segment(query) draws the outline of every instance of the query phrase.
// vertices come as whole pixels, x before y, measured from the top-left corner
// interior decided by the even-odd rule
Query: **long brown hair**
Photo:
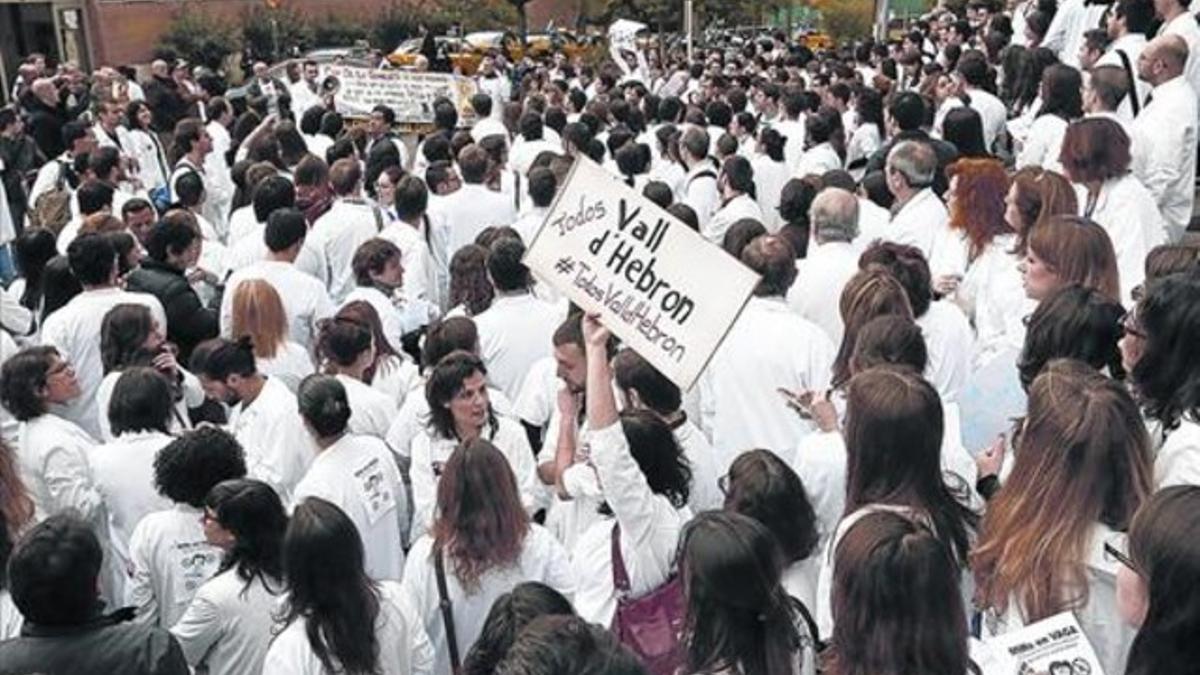
[[[989,504],[971,562],[978,588],[979,605],[1005,610],[1011,597],[1017,600],[1027,622],[1036,621],[1087,602],[1086,549],[1097,523],[1123,531],[1152,489],[1151,442],[1134,401],[1123,386],[1079,361],[1061,359],[1051,362],[1035,380],[1030,390],[1027,416],[1019,440],[1013,473]]]
[[[467,590],[477,587],[480,579],[490,569],[510,566],[517,562],[530,527],[529,518],[522,504],[514,474],[505,456],[487,440],[477,439],[460,445],[452,452],[437,486],[437,513],[433,524],[434,550],[443,552],[449,559],[455,575]]]
[[[1009,223],[1018,232],[1018,240],[1013,253],[1023,255],[1026,249],[1028,234],[1035,226],[1056,215],[1074,215],[1078,213],[1078,201],[1073,186],[1066,177],[1058,173],[1037,167],[1026,167],[1015,172],[1011,178],[1011,187],[1016,190],[1016,206],[1023,223]]]
[[[1028,232],[1027,243],[1030,250],[1058,275],[1061,285],[1075,283],[1098,291],[1110,299],[1120,302],[1121,298],[1118,266],[1114,247],[1111,239],[1103,227],[1088,218],[1072,215],[1053,216],[1048,220],[1035,226]]]
[[[949,224],[952,229],[965,232],[969,243],[969,260],[975,260],[994,237],[1014,231],[1004,219],[1005,206],[1004,201],[1008,186],[1008,180],[1002,161],[988,158],[977,159],[965,158],[952,163],[945,171],[954,185]]]
[[[840,298],[839,307],[844,326],[843,337],[832,370],[832,387],[840,387],[847,383],[851,376],[850,362],[859,331],[871,320],[880,316],[897,315],[913,319],[913,311],[904,288],[885,267],[871,264],[851,278],[844,288]]]
[[[35,513],[35,506],[20,476],[14,450],[0,438],[0,516],[6,525],[9,536],[15,541],[26,525],[30,523]]]
[[[906,366],[878,366],[856,374],[847,385],[847,408],[844,434],[847,452],[845,513],[850,514],[860,508],[874,504],[905,506],[929,519],[934,531],[953,553],[960,565],[965,565],[969,550],[971,532],[979,519],[965,504],[966,495],[957,495],[944,482],[941,464],[941,450],[944,426],[943,408],[936,390],[916,372]]]
[[[256,358],[273,359],[289,337],[288,319],[279,294],[269,282],[259,279],[250,279],[240,283],[234,292],[232,304],[232,334],[235,340],[247,335],[251,338]]]
[[[836,548],[832,596],[833,633],[826,657],[826,672],[837,675],[960,675],[969,671],[967,620],[958,584],[959,576],[955,561],[943,543],[925,527],[897,513],[882,511],[867,515],[850,527]]]

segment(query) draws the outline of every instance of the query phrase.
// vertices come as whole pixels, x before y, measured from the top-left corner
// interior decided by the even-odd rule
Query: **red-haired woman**
[[[1088,118],[1072,123],[1067,130],[1062,146],[1061,159],[1066,175],[1076,184],[1079,213],[1101,225],[1109,235],[1117,258],[1120,280],[1121,302],[1128,307],[1132,301],[1132,289],[1144,281],[1144,262],[1150,250],[1166,240],[1166,224],[1152,195],[1130,171],[1130,139],[1118,123],[1105,118]]]
[[[979,368],[1006,347],[1021,348],[1024,338],[1023,318],[1032,312],[1034,304],[1026,299],[1018,269],[1019,259],[1011,252],[1016,248],[1017,234],[1005,218],[1005,202],[1009,181],[1002,163],[994,159],[961,159],[948,167],[949,182],[948,205],[950,227],[962,234],[966,258],[965,273],[961,281],[940,279],[941,290],[946,291],[956,288],[955,300],[973,322],[977,337],[974,367]]]

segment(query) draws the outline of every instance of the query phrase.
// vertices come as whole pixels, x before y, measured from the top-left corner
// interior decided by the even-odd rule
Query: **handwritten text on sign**
[[[536,274],[586,310],[600,313],[604,324],[680,387],[690,388],[744,306],[757,282],[757,275],[590,160],[579,159],[528,250],[525,262]]]
[[[459,111],[460,119],[466,124],[473,122],[473,112],[469,105],[469,99],[477,91],[474,82],[469,79],[446,74],[376,69],[357,66],[329,65],[322,70],[321,78],[331,75],[337,77],[340,85],[334,100],[339,113],[348,116],[368,116],[375,105],[384,104],[395,110],[398,124],[427,124],[433,122],[433,102],[442,96],[454,102]]]

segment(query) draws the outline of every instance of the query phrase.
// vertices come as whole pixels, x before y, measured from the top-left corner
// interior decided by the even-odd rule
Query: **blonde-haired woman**
[[[1029,396],[1028,414],[1018,440],[1014,470],[990,501],[970,563],[977,585],[977,604],[984,612],[983,630],[985,637],[1003,634],[1064,611],[1074,611],[1107,672],[1122,672],[1135,630],[1123,623],[1116,608],[1118,562],[1106,558],[1104,548],[1123,536],[1140,504],[1149,496],[1152,485],[1151,442],[1134,401],[1123,385],[1079,361],[1061,359],[1052,362],[1034,381]]]
[[[311,357],[301,345],[290,340],[287,316],[279,294],[271,284],[263,280],[253,279],[241,282],[234,292],[233,303],[232,334],[235,340],[245,336],[251,337],[258,371],[270,377],[276,377],[295,394],[302,379],[315,371]]]

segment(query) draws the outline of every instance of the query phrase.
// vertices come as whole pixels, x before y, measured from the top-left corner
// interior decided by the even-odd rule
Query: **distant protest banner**
[[[1072,612],[1067,611],[1005,634],[972,645],[972,657],[985,675],[1105,675],[1102,666],[1092,645]]]
[[[320,76],[322,83],[330,76],[336,78],[337,88],[335,102],[338,113],[350,117],[367,117],[374,106],[384,104],[395,110],[398,124],[431,124],[433,120],[433,102],[441,96],[455,102],[461,123],[468,126],[474,122],[474,114],[469,104],[470,97],[478,91],[472,79],[441,73],[428,73],[331,64],[323,67]]]
[[[589,312],[598,312],[606,326],[680,387],[689,390],[746,304],[759,278],[755,273],[591,161],[577,160],[526,255],[525,262],[535,274]]]

